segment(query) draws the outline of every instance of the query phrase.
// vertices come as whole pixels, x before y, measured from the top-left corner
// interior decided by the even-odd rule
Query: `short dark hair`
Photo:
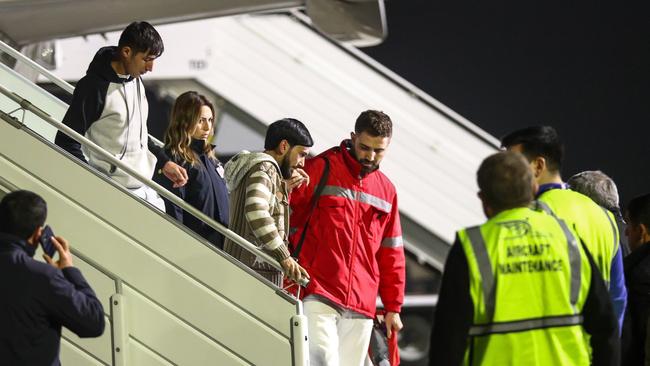
[[[392,135],[392,122],[389,116],[381,111],[373,110],[366,110],[359,115],[355,124],[355,133],[358,134],[365,132],[372,136],[391,137]]]
[[[267,150],[272,150],[278,147],[282,140],[287,140],[292,147],[298,145],[309,147],[313,146],[313,140],[308,130],[304,124],[298,120],[291,118],[285,118],[274,122],[269,126],[266,132],[264,149]]]
[[[559,172],[561,168],[564,152],[564,148],[555,129],[550,126],[533,126],[515,131],[502,138],[501,143],[502,147],[509,148],[516,145],[522,144],[522,152],[526,158],[530,161],[538,157],[543,157],[546,161],[548,170],[552,172]]]
[[[533,199],[533,174],[525,158],[519,153],[505,151],[496,153],[486,158],[481,164],[477,173],[477,179],[482,198],[489,207],[499,212],[505,210],[514,208],[527,206]]]
[[[34,232],[38,228],[44,225],[47,215],[47,206],[43,198],[33,192],[25,190],[19,190],[7,194],[0,202],[0,232],[14,235],[27,240]]]
[[[631,223],[636,225],[643,224],[650,230],[650,193],[639,196],[636,197],[629,202],[626,209],[628,218]]]
[[[130,24],[123,30],[118,43],[118,49],[129,46],[135,53],[144,52],[148,52],[151,56],[159,57],[164,51],[164,45],[161,37],[154,27],[147,22],[142,21],[140,22],[134,22]]]

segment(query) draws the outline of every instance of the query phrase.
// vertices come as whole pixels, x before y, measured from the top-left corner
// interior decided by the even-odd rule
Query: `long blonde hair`
[[[199,160],[197,155],[190,147],[193,132],[200,118],[200,111],[202,106],[208,106],[212,112],[213,118],[216,118],[214,106],[206,97],[194,91],[189,91],[180,95],[176,100],[172,110],[171,119],[165,135],[165,147],[171,151],[173,157],[182,159],[193,166],[197,164]],[[215,154],[209,141],[213,134],[214,130],[214,123],[211,132],[204,145],[203,151],[211,160],[216,160]]]

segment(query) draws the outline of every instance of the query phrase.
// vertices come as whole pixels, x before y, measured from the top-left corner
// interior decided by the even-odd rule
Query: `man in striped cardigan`
[[[266,134],[264,152],[253,152],[243,151],[231,159],[225,166],[225,176],[230,196],[230,229],[270,255],[280,263],[286,275],[295,281],[300,281],[302,277],[308,277],[307,272],[291,257],[287,246],[289,222],[288,201],[288,191],[303,184],[309,184],[309,179],[302,169],[306,157],[313,142],[309,132],[302,122],[294,119],[286,118],[270,124]],[[231,240],[225,239],[224,250],[278,286],[282,286],[283,274]]]

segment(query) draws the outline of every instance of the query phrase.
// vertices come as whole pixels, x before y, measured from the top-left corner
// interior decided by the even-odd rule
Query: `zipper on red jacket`
[[[358,219],[358,212],[360,208],[360,199],[361,191],[355,190],[355,208],[353,218],[353,226],[355,229],[353,233],[352,247],[351,254],[351,259],[349,264],[348,273],[349,276],[348,287],[346,295],[346,305],[350,306],[349,302],[349,298],[353,281],[352,268],[356,257],[357,239],[357,234],[359,230],[357,221]],[[359,179],[359,188],[363,187],[362,183],[362,179]]]

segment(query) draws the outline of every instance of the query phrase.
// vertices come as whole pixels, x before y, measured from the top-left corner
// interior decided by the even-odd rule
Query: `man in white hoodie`
[[[163,42],[157,31],[148,22],[132,22],[122,33],[117,47],[103,47],[97,52],[84,77],[77,83],[70,106],[62,121],[80,134],[86,137],[147,178],[152,178],[157,159],[162,161],[163,173],[174,183],[174,187],[180,187],[188,181],[185,169],[170,161],[161,148],[157,146],[149,139],[147,128],[148,104],[141,75],[153,70],[154,61],[164,52]],[[116,167],[99,155],[84,147],[80,143],[59,131],[54,142],[74,156],[94,167],[120,183],[137,195],[160,209],[165,210],[164,203],[155,191]],[[89,157],[87,162],[84,154]]]
[[[286,118],[271,124],[267,129],[264,152],[252,152],[244,151],[235,156],[225,166],[225,176],[230,196],[230,229],[257,246],[279,262],[287,276],[298,283],[304,277],[309,278],[307,273],[290,255],[287,244],[289,227],[288,198],[288,190],[303,184],[309,184],[308,176],[301,169],[313,143],[311,136],[305,125],[296,119]],[[283,274],[267,263],[260,261],[256,256],[227,238],[224,244],[224,250],[278,286],[283,284]]]

